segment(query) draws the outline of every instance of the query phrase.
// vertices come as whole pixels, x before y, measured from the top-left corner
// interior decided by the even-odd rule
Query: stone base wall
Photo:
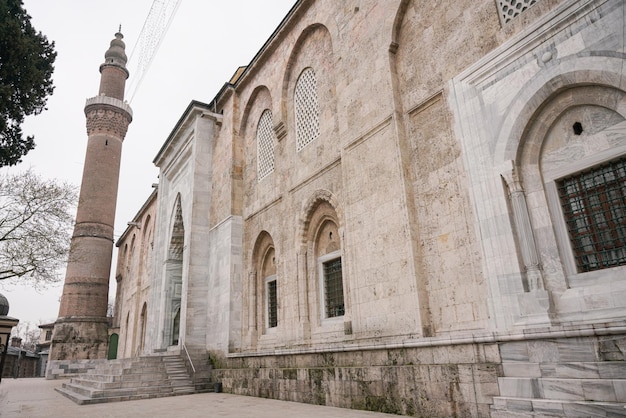
[[[68,378],[75,377],[80,374],[89,372],[87,370],[95,369],[98,365],[106,363],[109,360],[103,359],[95,359],[91,360],[49,360],[46,370],[45,376],[47,380],[62,378]]]
[[[498,376],[502,376],[498,344],[466,344],[462,345],[418,348],[408,348],[260,356],[243,356],[214,361],[214,380],[221,382],[225,392],[236,394],[331,406],[417,416],[442,417],[474,417],[489,416],[490,405],[498,394]]]
[[[50,351],[50,359],[55,360],[79,359],[82,360],[107,359],[109,333],[108,332],[108,321],[106,317],[78,317],[76,318],[60,318],[56,321],[53,332]]]

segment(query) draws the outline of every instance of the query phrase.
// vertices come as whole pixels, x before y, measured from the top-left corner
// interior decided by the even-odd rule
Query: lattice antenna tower
[[[133,48],[128,62],[132,65],[130,69],[131,78],[128,97],[131,103],[140,85],[151,64],[156,53],[173,19],[180,4],[181,0],[154,0],[148,15],[145,21],[140,34]]]

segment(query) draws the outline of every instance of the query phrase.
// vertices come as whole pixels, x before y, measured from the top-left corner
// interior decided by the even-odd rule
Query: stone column
[[[527,291],[538,290],[544,289],[541,265],[532,228],[524,190],[514,165],[509,169],[501,174],[508,187],[514,222],[517,231],[518,243],[521,253],[524,266],[524,271],[527,283]]]
[[[507,167],[501,174],[508,188],[513,220],[517,235],[517,245],[521,253],[523,265],[522,277],[525,292],[517,296],[517,325],[534,325],[550,323],[550,314],[551,304],[549,292],[545,291],[541,262],[534,235],[522,182],[514,162],[508,160]]]

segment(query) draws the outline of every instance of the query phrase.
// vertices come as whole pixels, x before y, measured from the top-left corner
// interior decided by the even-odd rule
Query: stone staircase
[[[533,417],[626,417],[626,363],[623,358],[624,338],[616,339],[596,338],[571,338],[505,343],[500,345],[500,350],[504,376],[498,379],[500,396],[495,397],[490,416],[498,418]]]
[[[183,358],[179,355],[157,355],[135,358],[104,361],[98,366],[87,373],[71,379],[69,383],[65,383],[56,390],[78,404],[90,404],[154,398],[189,394],[212,391],[211,386],[204,380],[198,383],[194,382],[187,371]]]

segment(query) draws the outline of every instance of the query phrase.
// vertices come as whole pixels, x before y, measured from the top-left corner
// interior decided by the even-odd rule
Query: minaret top
[[[115,39],[110,42],[110,46],[105,55],[105,62],[101,65],[100,70],[102,72],[103,67],[111,65],[119,67],[126,70],[127,57],[125,53],[125,43],[122,41],[123,37],[122,33],[118,31],[115,35]]]

